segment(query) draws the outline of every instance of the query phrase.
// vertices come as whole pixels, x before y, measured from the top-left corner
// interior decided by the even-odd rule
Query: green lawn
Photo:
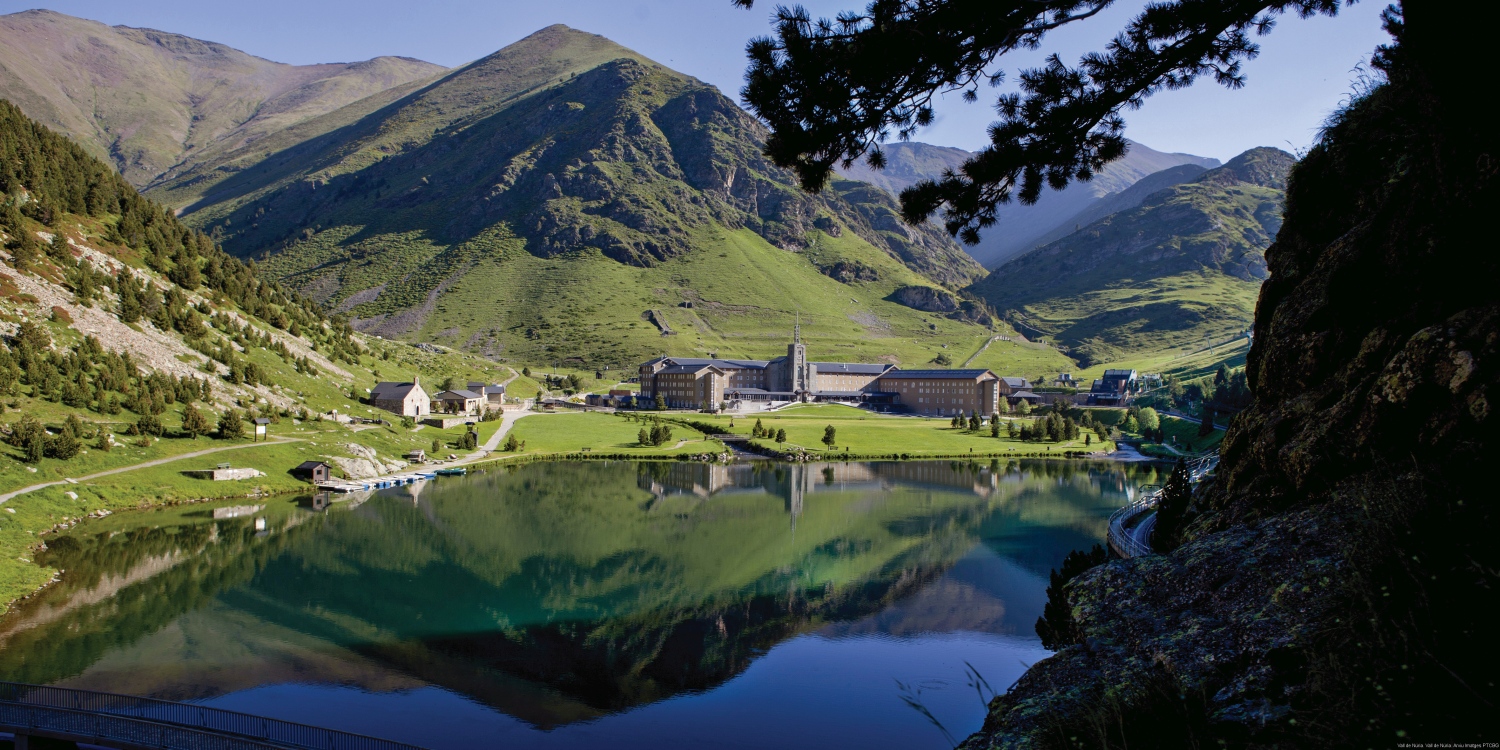
[[[511,432],[526,445],[522,455],[531,456],[564,453],[588,452],[606,454],[626,454],[646,456],[668,456],[680,454],[719,453],[725,449],[722,444],[687,427],[672,425],[673,443],[658,447],[640,446],[637,440],[639,430],[650,426],[644,422],[630,421],[623,416],[597,412],[587,412],[532,416],[518,421]]]
[[[845,454],[851,457],[887,457],[895,453],[914,456],[993,455],[1058,455],[1067,451],[1089,451],[1112,450],[1114,446],[1094,440],[1086,446],[1083,439],[1058,443],[1025,442],[1007,437],[1004,429],[999,439],[991,437],[988,424],[976,432],[952,428],[948,418],[886,416],[842,405],[803,405],[757,416],[692,415],[691,419],[720,425],[737,434],[750,435],[757,418],[770,430],[786,429],[787,442],[782,449],[802,448],[811,452]],[[835,426],[837,441],[834,451],[829,451],[821,442],[827,425]],[[1005,417],[1020,424],[1030,424],[1032,417]],[[762,440],[763,444],[774,447],[774,441]]]
[[[211,499],[297,492],[310,489],[308,484],[286,473],[302,461],[350,455],[347,444],[355,443],[375,449],[381,459],[395,459],[414,447],[429,450],[434,437],[443,443],[442,454],[468,455],[468,451],[451,447],[466,429],[462,426],[444,430],[429,427],[413,432],[396,425],[352,429],[329,421],[298,424],[286,419],[271,427],[273,435],[298,439],[288,443],[252,445],[247,438],[239,441],[164,439],[145,449],[119,447],[107,454],[95,451],[68,462],[44,461],[44,471],[5,474],[14,488],[68,476],[79,477],[102,470],[196,450],[233,446],[240,447],[196,458],[189,458],[78,483],[48,487],[11,499],[0,511],[0,602],[9,602],[44,583],[52,574],[30,563],[29,549],[37,540],[36,534],[56,524],[103,509],[120,510]],[[220,463],[264,471],[265,477],[241,481],[219,482],[183,476],[183,470],[212,468]],[[481,444],[501,425],[499,421],[478,424]],[[67,496],[68,491],[78,494],[76,499]]]
[[[1161,416],[1161,426],[1168,439],[1167,443],[1178,451],[1186,453],[1197,453],[1217,449],[1225,434],[1224,430],[1214,429],[1210,435],[1202,437],[1198,436],[1199,424],[1169,416]],[[1141,450],[1145,453],[1164,456],[1175,455],[1166,446],[1154,443],[1142,443]]]

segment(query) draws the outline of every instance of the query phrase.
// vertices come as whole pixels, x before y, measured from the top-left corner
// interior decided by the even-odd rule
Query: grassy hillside
[[[31,117],[72,137],[96,157],[111,162],[133,185],[144,186],[176,172],[218,148],[241,146],[294,124],[331,111],[387,89],[443,72],[443,67],[408,58],[382,57],[362,62],[296,66],[270,62],[222,45],[155,30],[110,26],[49,11],[33,10],[0,17],[0,96],[15,102]]]
[[[1260,148],[1248,152],[1194,180],[1155,192],[1134,208],[1108,216],[1075,233],[1008,263],[972,288],[1027,335],[1054,341],[1085,367],[1162,351],[1191,348],[1225,339],[1248,329],[1265,269],[1264,251],[1279,228],[1286,173],[1294,159],[1277,149]]]
[[[989,328],[903,307],[886,299],[900,286],[965,286],[984,272],[939,230],[904,226],[892,197],[859,182],[838,181],[822,195],[808,195],[760,154],[766,133],[756,121],[712,88],[599,37],[558,26],[542,31],[380,108],[369,101],[293,129],[308,139],[267,156],[258,143],[165,184],[152,194],[186,206],[186,220],[215,234],[231,251],[259,257],[263,268],[334,311],[349,314],[358,329],[386,337],[430,341],[515,362],[543,363],[572,358],[588,367],[624,367],[664,350],[762,356],[778,353],[797,314],[825,357],[881,357],[910,364],[927,362],[947,349],[968,349],[991,334]],[[668,325],[670,337],[646,315]]]

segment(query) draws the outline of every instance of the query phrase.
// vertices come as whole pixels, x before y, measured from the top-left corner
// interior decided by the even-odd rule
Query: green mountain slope
[[[527,362],[574,356],[599,365],[625,364],[664,350],[762,356],[782,347],[794,316],[801,313],[809,336],[909,363],[990,336],[989,329],[912,310],[885,299],[903,285],[964,287],[985,272],[937,229],[906,227],[891,196],[862,183],[841,180],[819,196],[802,193],[791,175],[765,161],[762,126],[711,87],[591,34],[555,25],[381,107],[364,101],[274,136],[289,141],[276,153],[255,144],[194,168],[151,193],[185,208],[185,219],[220,238],[231,252],[262,257],[263,267],[375,334],[431,340]],[[647,315],[666,323],[674,335],[666,337]]]
[[[29,116],[73,138],[95,156],[110,162],[138,188],[170,175],[215,149],[240,147],[281,129],[394,87],[442,73],[443,67],[408,58],[382,57],[362,62],[296,66],[270,62],[222,45],[155,30],[106,25],[41,9],[0,16],[0,96],[17,104]]]
[[[1030,335],[1041,333],[1059,344],[1084,366],[1146,352],[1170,349],[1222,338],[1247,329],[1266,270],[1263,252],[1279,229],[1287,172],[1295,159],[1274,148],[1256,148],[1188,182],[1149,194],[1137,207],[1112,214],[1064,238],[1007,263],[971,289]]]
[[[0,370],[0,493],[65,476],[75,477],[208,447],[180,432],[190,403],[211,426],[232,407],[271,415],[349,409],[351,388],[364,388],[379,378],[402,379],[420,372],[434,378],[502,379],[508,371],[480,359],[447,353],[440,358],[408,347],[361,340],[345,323],[329,321],[316,304],[295,295],[224,252],[206,236],[184,225],[162,206],[143,198],[107,164],[90,156],[82,147],[26,118],[14,105],[0,100],[0,254],[7,263],[0,265]],[[42,439],[38,458],[23,438],[26,420],[38,420],[54,430]],[[0,568],[0,603],[15,597],[9,570]],[[0,529],[0,548],[20,540],[23,531],[12,524]],[[70,430],[83,444],[57,450],[59,437]],[[142,437],[127,431],[144,419],[158,423]],[[99,441],[116,433],[118,450],[103,450]]]
[[[999,224],[982,235],[979,244],[965,248],[969,254],[987,268],[994,268],[1027,251],[1075,230],[1079,214],[1117,197],[1140,180],[1169,169],[1190,165],[1204,169],[1220,166],[1218,160],[1186,154],[1161,152],[1132,141],[1125,156],[1107,165],[1089,182],[1071,184],[1061,191],[1045,190],[1036,204],[1028,206],[1013,202],[999,208]],[[959,149],[914,142],[898,142],[884,145],[888,166],[878,171],[860,162],[840,172],[846,177],[875,185],[894,195],[920,180],[940,178],[945,171],[957,169],[971,154]],[[1113,209],[1096,214],[1095,219],[1125,207],[1117,204]]]

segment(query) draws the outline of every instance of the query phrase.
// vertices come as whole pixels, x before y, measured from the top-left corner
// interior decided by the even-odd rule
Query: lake
[[[1024,461],[806,464],[536,463],[363,495],[271,499],[114,514],[53,538],[39,562],[64,570],[62,581],[0,620],[0,675],[7,679],[189,701],[441,748],[881,747],[948,748],[981,726],[987,701],[1047,654],[1032,629],[1043,608],[1048,573],[1070,551],[1104,541],[1108,515],[1142,485],[1163,481],[1156,467],[1102,462]]]

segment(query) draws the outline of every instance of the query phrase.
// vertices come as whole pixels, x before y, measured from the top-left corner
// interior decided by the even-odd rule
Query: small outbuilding
[[[506,386],[502,384],[488,384],[472,381],[467,383],[467,390],[484,396],[485,400],[488,404],[499,405],[503,405],[506,395]]]
[[[331,466],[325,462],[319,461],[306,461],[291,470],[293,476],[315,483],[327,481],[331,478]]]
[[[433,396],[433,411],[449,414],[468,415],[477,415],[482,413],[485,396],[466,389],[445,390]]]

